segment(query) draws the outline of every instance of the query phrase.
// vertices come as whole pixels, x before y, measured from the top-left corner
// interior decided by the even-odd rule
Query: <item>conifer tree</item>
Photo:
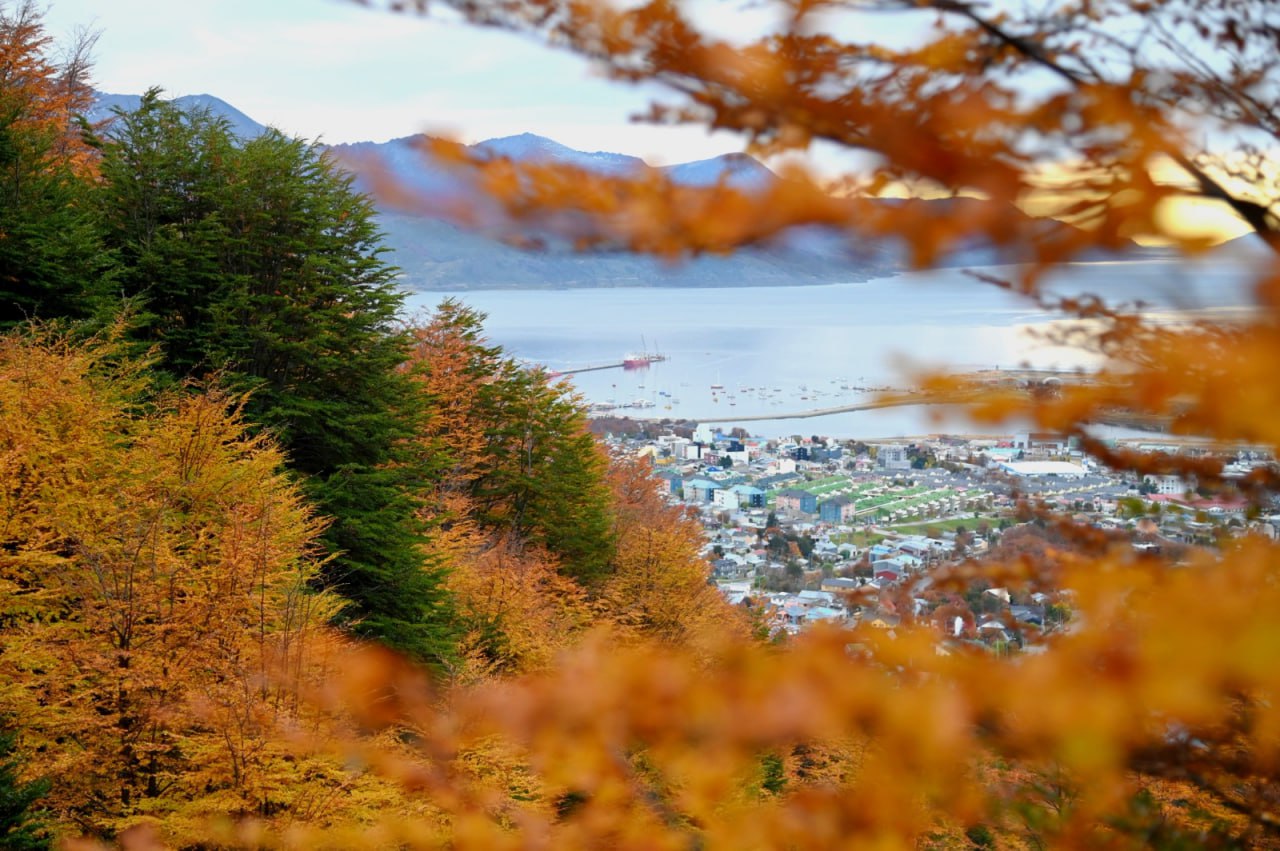
[[[46,778],[25,782],[19,778],[19,761],[14,754],[16,735],[11,732],[0,732],[0,846],[11,851],[41,851],[52,846],[44,831],[43,814],[33,808],[48,792],[51,782]]]
[[[369,203],[351,190],[349,178],[337,172],[317,147],[273,131],[241,144],[224,122],[203,111],[184,111],[151,91],[136,112],[120,114],[104,147],[100,204],[110,245],[120,254],[119,280],[126,295],[140,300],[139,336],[162,345],[163,366],[178,379],[220,369],[231,386],[251,392],[245,415],[271,430],[286,447],[291,467],[306,476],[305,488],[322,513],[333,516],[324,540],[333,556],[324,579],[351,602],[344,615],[353,629],[426,660],[448,657],[453,638],[451,610],[438,567],[424,553],[424,538],[405,479],[403,449],[417,422],[414,393],[401,369],[408,343],[396,320],[402,297],[394,287],[395,270],[380,259],[382,250]]]

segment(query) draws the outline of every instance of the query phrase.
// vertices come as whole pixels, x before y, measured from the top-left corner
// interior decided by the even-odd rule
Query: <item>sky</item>
[[[526,132],[538,133],[580,150],[607,150],[639,156],[656,163],[684,162],[742,149],[741,138],[727,133],[710,134],[703,128],[662,128],[631,124],[629,116],[645,109],[659,89],[627,86],[603,79],[587,62],[524,37],[446,20],[443,12],[426,19],[364,8],[349,0],[190,0],[163,3],[152,0],[50,0],[44,22],[50,34],[60,38],[83,26],[99,31],[94,74],[97,89],[111,93],[140,93],[155,85],[171,96],[206,93],[216,95],[258,121],[293,134],[330,143],[388,139],[423,132],[445,134],[469,142]],[[724,2],[736,27],[752,27],[752,13]]]
[[[655,165],[693,161],[743,149],[742,137],[724,132],[712,134],[702,127],[657,127],[629,121],[665,93],[655,85],[631,86],[604,79],[586,60],[548,47],[528,37],[467,25],[444,10],[425,18],[366,8],[351,0],[47,0],[46,29],[60,39],[83,27],[99,32],[94,73],[97,89],[114,94],[139,93],[158,85],[170,96],[207,93],[220,97],[255,120],[295,135],[332,144],[367,140],[378,141],[425,132],[470,142],[531,131],[582,151],[611,151],[640,157]],[[727,39],[745,40],[773,27],[772,12],[751,0],[694,0],[682,8],[701,24]],[[853,22],[854,35],[900,45],[918,38],[933,19],[932,15],[869,15]],[[1221,237],[1239,231],[1240,223],[1218,206],[1180,204],[1173,217]],[[857,169],[859,158],[830,146],[818,148],[808,162],[827,176]]]

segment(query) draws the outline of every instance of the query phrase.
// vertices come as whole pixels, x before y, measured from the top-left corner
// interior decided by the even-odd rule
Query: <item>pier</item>
[[[553,377],[604,370],[619,368],[625,368],[625,362],[617,362],[592,365],[581,367],[549,371],[548,374]]]
[[[667,356],[660,354],[644,354],[642,355],[629,355],[622,361],[605,363],[551,371],[547,373],[553,377],[619,368],[632,370],[637,369],[646,369],[652,364],[667,360]]]

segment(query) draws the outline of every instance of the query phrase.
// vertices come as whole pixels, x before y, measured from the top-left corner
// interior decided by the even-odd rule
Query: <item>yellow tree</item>
[[[164,819],[166,833],[189,840],[204,831],[204,815],[275,815],[318,791],[281,773],[295,764],[293,749],[280,739],[279,723],[298,718],[293,693],[313,675],[332,602],[306,588],[317,567],[312,544],[321,527],[283,472],[281,454],[266,438],[251,436],[238,416],[238,401],[212,389],[146,398],[144,365],[123,357],[109,341],[77,342],[50,329],[0,337],[0,540],[0,606],[4,644],[0,711],[20,719],[34,769],[56,778],[51,798],[62,825],[107,834],[141,819]]]
[[[619,458],[611,466],[610,483],[614,499],[616,552],[612,572],[601,593],[602,610],[606,617],[633,635],[665,644],[693,648],[708,654],[724,643],[740,642],[746,639],[746,622],[744,614],[730,606],[716,587],[710,583],[710,566],[701,553],[701,526],[680,508],[668,505],[660,495],[647,460]]]

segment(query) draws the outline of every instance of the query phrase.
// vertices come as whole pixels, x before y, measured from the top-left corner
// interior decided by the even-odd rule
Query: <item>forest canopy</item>
[[[107,129],[75,122],[89,95],[85,45],[58,60],[33,2],[0,3],[0,552],[0,788],[3,837],[35,848],[78,839],[140,847],[1275,847],[1280,844],[1280,646],[1277,542],[1253,532],[1153,555],[1075,518],[1027,501],[1002,549],[930,572],[928,593],[951,593],[953,614],[986,589],[1057,595],[1060,628],[1027,635],[1018,654],[945,643],[935,620],[913,616],[917,584],[889,593],[896,623],[812,630],[780,645],[709,585],[699,526],[660,496],[642,460],[609,457],[589,434],[580,400],[484,339],[482,316],[455,302],[407,323],[365,199],[316,145],[277,133],[240,143],[216,117],[178,109],[155,91]],[[869,153],[873,166],[835,193],[799,169],[760,195],[672,186],[654,171],[607,178],[549,164],[466,161],[516,221],[561,222],[584,247],[598,240],[668,256],[730,251],[807,223],[906,243],[922,268],[963,239],[985,238],[1023,263],[1009,280],[974,280],[1024,291],[1067,320],[1060,338],[1103,357],[1098,374],[1057,394],[975,393],[970,413],[987,425],[1017,417],[1068,436],[1118,473],[1192,475],[1206,492],[1249,499],[1252,517],[1274,509],[1280,478],[1270,466],[1229,481],[1221,459],[1119,450],[1097,439],[1089,424],[1116,406],[1167,420],[1171,431],[1272,453],[1280,442],[1280,275],[1273,170],[1280,20],[1264,0],[1067,0],[1036,9],[946,1],[776,2],[777,32],[733,45],[701,30],[685,5],[661,0],[621,7],[554,0],[453,0],[468,21],[513,30],[580,54],[621,83],[659,82],[672,96],[647,118],[735,130],[752,152],[804,151],[819,141]],[[1226,206],[1268,250],[1247,316],[1160,321],[1106,297],[1049,299],[1035,285],[1052,266],[1154,237],[1192,253],[1205,245],[1170,225],[1169,205],[1190,199]],[[875,44],[856,23],[866,14],[930,16],[926,38],[910,46]],[[873,205],[892,186],[982,203]],[[1050,227],[1021,211],[1048,204],[1072,227]]]

